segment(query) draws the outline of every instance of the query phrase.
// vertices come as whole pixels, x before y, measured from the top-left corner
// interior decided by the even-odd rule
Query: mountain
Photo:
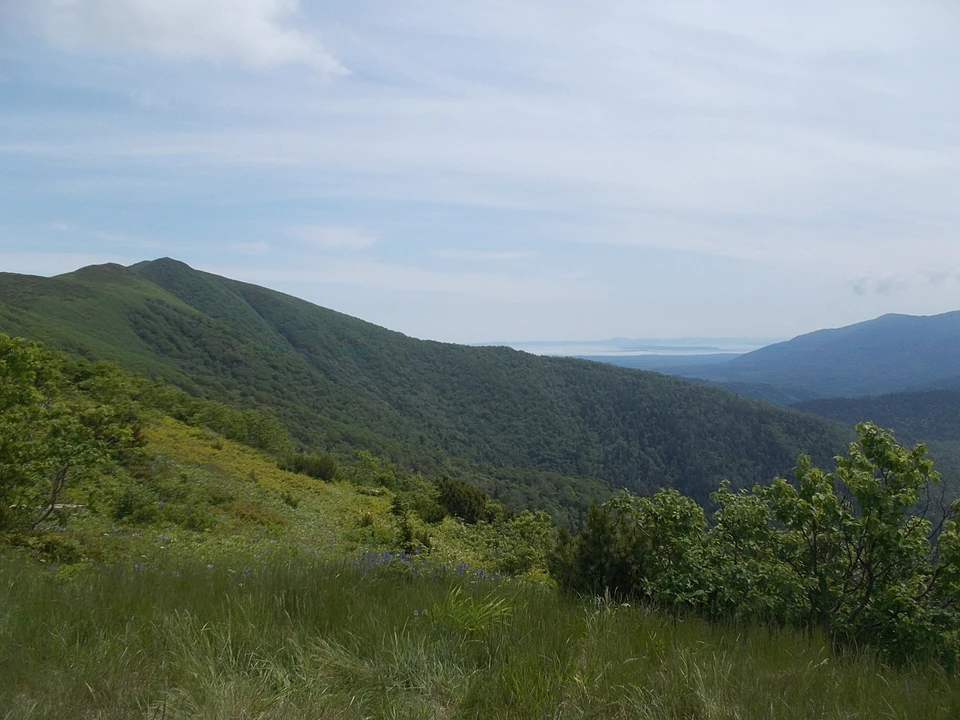
[[[779,408],[680,379],[574,359],[539,357],[501,347],[470,347],[415,339],[268,289],[200,272],[172,259],[163,259],[131,266],[102,265],[51,278],[3,274],[0,278],[0,331],[35,339],[88,358],[112,360],[124,367],[167,380],[195,395],[274,412],[304,447],[346,452],[362,447],[426,474],[455,474],[478,484],[508,504],[544,507],[561,516],[564,509],[624,486],[637,492],[672,485],[703,501],[723,477],[745,486],[790,472],[799,453],[810,452],[821,462],[843,449],[851,435],[841,425],[793,410]]]
[[[742,390],[751,394],[760,394],[762,390],[751,386],[771,386],[797,400],[833,397],[854,397],[940,387],[960,387],[960,310],[933,316],[885,315],[872,320],[836,329],[820,330],[750,352],[723,363],[704,364],[694,367],[676,367],[665,371],[681,376],[706,380],[722,384],[739,383]]]
[[[950,441],[960,441],[960,389],[945,389],[898,393],[858,398],[834,398],[813,400],[794,404],[795,408],[849,424],[858,422],[861,418],[870,418],[876,423],[894,430],[900,440],[907,442]]]
[[[726,363],[740,355],[737,353],[715,352],[708,354],[691,354],[681,355],[659,354],[631,355],[593,355],[587,354],[574,356],[583,359],[611,364],[616,366],[660,372],[667,374],[678,368]]]
[[[943,389],[889,394],[857,398],[833,398],[812,400],[795,404],[793,408],[852,425],[867,418],[884,427],[892,429],[900,442],[912,444],[922,442],[926,444],[944,481],[949,498],[960,496],[960,389]]]

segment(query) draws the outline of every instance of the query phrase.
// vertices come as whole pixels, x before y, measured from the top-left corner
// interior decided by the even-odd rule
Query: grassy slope
[[[230,558],[211,567],[202,563],[104,569],[64,580],[55,573],[0,560],[0,718],[219,718],[276,720],[310,718],[619,718],[731,720],[823,718],[948,720],[960,716],[960,685],[931,667],[895,672],[862,653],[838,661],[822,639],[787,631],[712,627],[694,620],[673,621],[641,608],[568,601],[541,585],[482,579],[450,572],[399,573],[390,566],[327,562],[304,556],[264,557]]]
[[[954,718],[960,713],[960,690],[954,679],[931,667],[893,672],[865,653],[837,660],[823,639],[754,627],[722,628],[607,602],[566,600],[542,582],[496,579],[456,564],[466,560],[483,565],[483,542],[475,530],[448,519],[432,529],[435,548],[426,560],[384,559],[397,534],[388,491],[344,483],[324,483],[283,471],[261,453],[167,418],[155,417],[146,428],[146,465],[136,478],[121,471],[72,487],[64,502],[86,506],[68,510],[64,531],[42,533],[37,542],[94,562],[58,567],[0,557],[0,718],[364,718],[368,717],[667,718]],[[147,521],[111,519],[110,509],[126,491],[134,491]]]
[[[163,259],[125,270],[115,266],[93,267],[51,280],[6,276],[0,294],[0,329],[44,340],[168,378],[190,390],[233,403],[272,407],[305,444],[327,448],[367,447],[416,469],[465,475],[514,505],[551,494],[555,473],[569,490],[559,503],[602,494],[602,486],[643,490],[674,484],[702,501],[723,477],[748,485],[789,471],[800,452],[812,452],[822,461],[841,449],[849,436],[837,425],[672,378],[569,359],[540,358],[503,348],[474,348],[415,340],[275,292],[197,272],[180,263]]]
[[[97,563],[58,568],[0,557],[0,717],[4,720],[138,718],[607,718],[955,718],[960,711],[960,685],[933,667],[891,671],[866,652],[838,660],[822,638],[754,627],[724,628],[603,601],[565,599],[544,583],[493,578],[454,563],[472,556],[468,530],[448,519],[437,529],[438,547],[427,561],[405,561],[362,552],[383,549],[395,535],[388,494],[374,495],[347,483],[326,484],[279,470],[260,453],[165,417],[146,429],[153,480],[166,490],[169,503],[204,509],[215,517],[214,524],[198,532],[169,522],[144,526],[117,523],[88,510],[74,510],[63,539],[78,541]],[[72,489],[71,502],[101,504],[129,479],[118,476]],[[296,509],[283,500],[284,495],[297,497]]]
[[[72,510],[52,553],[62,552],[61,547],[74,549],[65,559],[111,562],[148,558],[153,562],[163,556],[206,558],[268,544],[300,544],[338,556],[359,549],[385,546],[395,533],[388,518],[389,499],[363,494],[349,483],[324,483],[276,468],[275,462],[256,451],[203,430],[164,417],[145,430],[149,460],[149,479],[135,480],[122,471],[101,477],[95,482],[69,486],[63,503],[81,506]],[[119,496],[131,489],[141,494],[141,516],[116,521],[111,514]],[[361,530],[361,519],[367,515],[377,518],[375,526]],[[285,493],[297,502],[296,509],[283,500]],[[162,504],[162,513],[154,512]]]
[[[395,547],[399,525],[390,512],[392,493],[382,488],[343,482],[327,483],[278,469],[274,460],[253,449],[225,439],[205,429],[190,427],[164,416],[145,429],[150,477],[136,481],[123,472],[104,476],[91,483],[69,486],[62,502],[79,506],[70,510],[64,527],[41,537],[37,547],[47,550],[48,560],[55,563],[59,554],[66,562],[180,562],[185,559],[210,561],[269,549],[301,552],[328,558],[341,558],[363,552],[389,552]],[[465,526],[450,517],[427,528],[414,517],[414,522],[429,533],[432,542],[431,557],[435,563],[468,563],[477,568],[492,567],[483,527]],[[146,513],[116,521],[111,515],[119,496],[134,488]]]

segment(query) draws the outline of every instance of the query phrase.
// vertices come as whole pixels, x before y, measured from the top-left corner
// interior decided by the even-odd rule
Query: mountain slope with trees
[[[0,284],[0,329],[91,358],[101,358],[167,380],[196,395],[273,412],[304,447],[350,450],[363,447],[413,469],[435,474],[452,474],[476,483],[513,505],[537,503],[566,484],[568,498],[578,496],[583,482],[594,497],[599,486],[644,492],[665,486],[677,487],[703,501],[724,477],[743,487],[790,471],[801,453],[809,450],[821,461],[842,450],[852,435],[840,425],[675,378],[565,358],[543,358],[499,347],[471,347],[417,340],[271,290],[199,272],[175,260],[164,259],[132,266],[95,266],[49,279],[6,274]]]
[[[930,316],[888,314],[872,320],[840,328],[820,330],[762,348],[725,362],[671,370],[673,374],[727,384],[738,383],[749,392],[749,385],[772,386],[799,400],[832,397],[853,397],[932,388],[957,387],[960,376],[960,311]]]
[[[826,398],[798,403],[793,406],[797,409],[840,421],[846,424],[855,423],[864,418],[870,418],[881,426],[891,428],[906,441],[914,442],[945,441],[960,441],[960,389],[945,389],[898,393],[856,398]]]

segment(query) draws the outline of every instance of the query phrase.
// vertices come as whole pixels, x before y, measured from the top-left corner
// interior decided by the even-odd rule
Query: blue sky
[[[737,336],[783,337],[896,312],[927,314],[960,309],[960,9],[954,2],[889,0],[792,3],[766,0],[663,1],[478,0],[474,2],[330,0],[35,0],[0,3],[0,270],[50,275],[92,263],[172,256],[205,270],[263,284],[415,336],[461,342],[626,337]]]

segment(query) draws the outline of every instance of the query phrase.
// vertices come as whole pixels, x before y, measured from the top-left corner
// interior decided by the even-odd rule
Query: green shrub
[[[159,518],[158,497],[154,491],[141,484],[129,484],[116,495],[112,516],[115,520],[132,524],[147,525],[154,523]]]
[[[891,434],[869,423],[858,425],[859,442],[851,445],[848,456],[836,458],[836,471],[824,473],[805,456],[799,459],[794,483],[777,477],[770,486],[734,493],[726,484],[712,496],[717,508],[709,525],[702,507],[673,490],[662,490],[652,497],[636,497],[625,492],[589,512],[585,529],[576,539],[562,534],[549,563],[560,585],[580,593],[609,594],[646,601],[673,612],[692,611],[711,619],[764,621],[822,631],[844,645],[871,645],[899,664],[933,656],[950,669],[960,663],[960,532],[956,520],[958,504],[946,510],[937,526],[916,512],[939,479],[921,444],[910,450],[897,445]]]
[[[488,505],[489,497],[481,490],[459,480],[445,477],[436,482],[438,492],[437,501],[449,514],[459,518],[465,522],[472,524],[489,518]]]
[[[278,468],[328,482],[335,480],[339,472],[339,466],[335,459],[326,454],[315,454],[297,453],[284,456],[278,463]]]

